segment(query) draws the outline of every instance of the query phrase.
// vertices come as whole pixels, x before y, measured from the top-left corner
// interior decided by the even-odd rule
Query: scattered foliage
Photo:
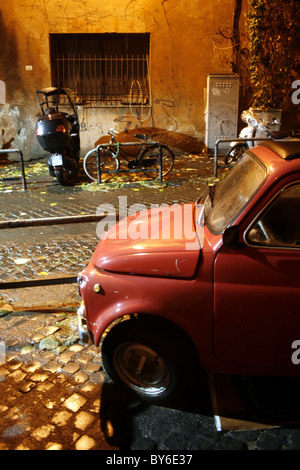
[[[248,11],[246,17],[246,23],[248,31],[250,44],[249,59],[249,69],[253,86],[253,99],[251,107],[264,109],[273,108],[282,108],[285,101],[290,98],[291,90],[291,84],[293,80],[292,73],[296,71],[299,64],[299,14],[300,10],[297,0],[248,0]]]

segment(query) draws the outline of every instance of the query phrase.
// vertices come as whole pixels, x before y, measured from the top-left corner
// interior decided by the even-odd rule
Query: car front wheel
[[[182,385],[187,383],[184,377],[187,368],[182,357],[183,351],[179,352],[179,344],[175,344],[171,334],[160,333],[157,328],[153,329],[147,325],[139,325],[139,321],[125,321],[114,327],[105,338],[102,347],[102,358],[104,366],[111,379],[124,385],[132,392],[141,399],[153,403],[165,403],[174,398],[182,391]]]

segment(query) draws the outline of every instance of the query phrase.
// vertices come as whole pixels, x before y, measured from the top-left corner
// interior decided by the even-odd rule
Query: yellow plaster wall
[[[20,113],[20,128],[25,129],[26,139],[24,141],[25,151],[34,153],[39,152],[35,139],[34,124],[38,110],[35,95],[35,89],[50,85],[49,33],[101,33],[105,32],[130,33],[149,32],[151,44],[150,64],[151,76],[152,108],[150,113],[144,108],[142,123],[127,109],[82,108],[79,112],[82,123],[82,141],[83,153],[90,148],[103,132],[117,121],[127,128],[137,127],[141,124],[146,127],[156,127],[187,134],[203,141],[205,130],[205,93],[207,73],[231,73],[231,65],[232,55],[231,42],[218,33],[219,29],[228,32],[232,26],[234,0],[39,0],[11,0],[0,5],[0,40],[3,44],[0,48],[0,79],[6,83],[6,102],[11,107],[18,106]],[[26,70],[26,66],[31,66],[33,70]]]

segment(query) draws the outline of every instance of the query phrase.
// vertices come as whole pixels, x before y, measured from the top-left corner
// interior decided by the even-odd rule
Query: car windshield
[[[264,181],[266,176],[266,168],[258,161],[246,152],[243,157],[239,160],[224,179],[210,190],[210,195],[206,198],[204,210],[205,210],[205,220],[215,233],[221,233],[237,216],[254,195]]]

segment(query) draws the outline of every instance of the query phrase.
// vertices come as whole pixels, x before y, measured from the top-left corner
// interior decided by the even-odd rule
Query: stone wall
[[[231,41],[222,33],[231,31],[235,0],[216,0],[212,3],[205,0],[112,0],[74,0],[70,2],[63,0],[11,0],[0,5],[0,80],[5,84],[5,103],[0,103],[0,147],[21,148],[25,158],[35,158],[42,155],[35,136],[35,120],[38,109],[35,93],[36,89],[51,85],[49,33],[101,33],[105,32],[128,33],[150,33],[150,71],[152,104],[151,109],[144,108],[141,116],[129,108],[83,107],[79,109],[82,152],[83,156],[107,129],[117,123],[123,130],[142,126],[157,128],[188,135],[203,141],[205,133],[205,93],[207,74],[220,73],[231,73],[232,54]]]

